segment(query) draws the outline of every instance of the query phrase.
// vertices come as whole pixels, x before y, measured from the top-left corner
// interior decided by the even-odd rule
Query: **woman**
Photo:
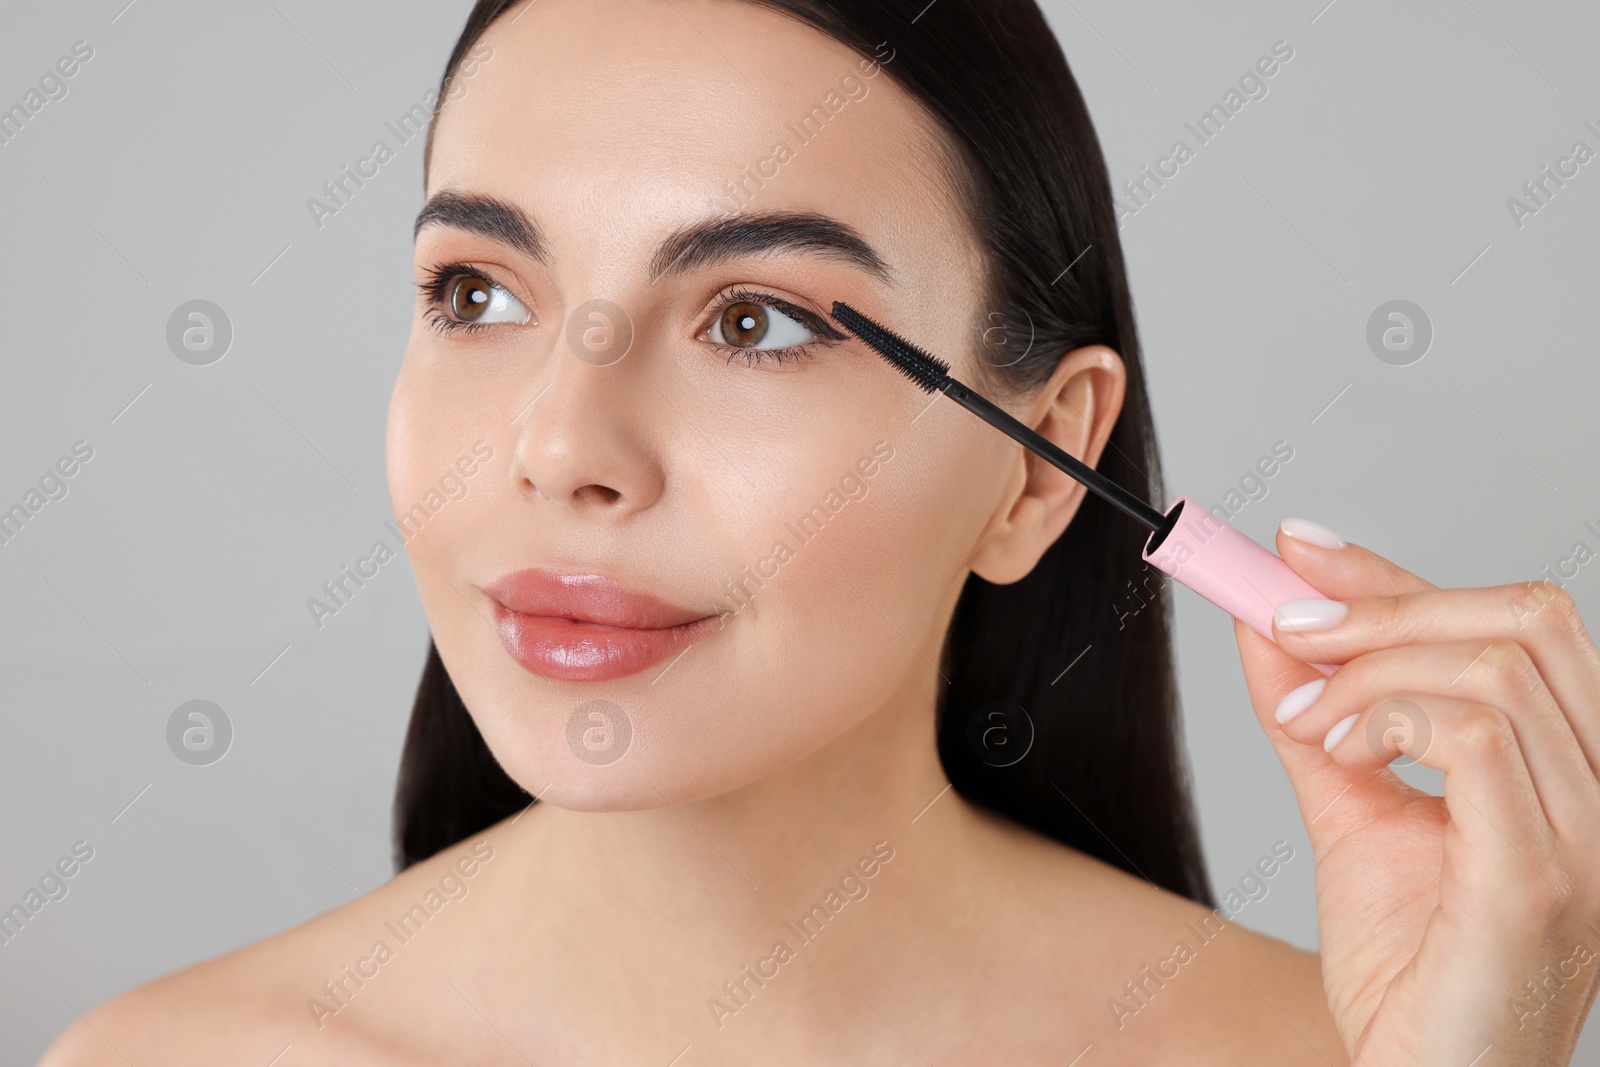
[[[1106,170],[1080,95],[1041,14],[1030,0],[826,3],[821,0],[479,0],[452,55],[430,145],[415,254],[420,303],[389,413],[389,486],[435,641],[406,746],[396,813],[401,873],[388,884],[298,928],[113,999],[59,1039],[45,1063],[969,1063],[1564,1064],[1596,989],[1600,872],[1586,842],[1600,826],[1600,660],[1568,598],[1550,583],[1445,591],[1306,520],[1286,520],[1277,549],[1328,600],[1282,605],[1276,645],[1235,627],[1255,709],[1294,783],[1316,854],[1321,958],[1233,924],[1208,891],[1179,757],[1165,604],[1118,625],[1129,582],[1160,594],[1138,557],[1143,531],[966,413],[922,395],[826,317],[837,298],[920,342],[1059,445],[1158,503],[1159,473]],[[1447,774],[1443,800],[1408,789],[1384,765],[1402,752]],[[1343,665],[1325,685],[1309,662]]]

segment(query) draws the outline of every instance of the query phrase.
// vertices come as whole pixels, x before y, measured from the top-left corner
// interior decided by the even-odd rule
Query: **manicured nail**
[[[1281,629],[1294,632],[1317,631],[1333,627],[1346,616],[1348,609],[1344,602],[1322,599],[1297,599],[1286,601],[1278,605],[1274,613],[1275,624]]]
[[[1320,696],[1326,685],[1326,678],[1312,681],[1290,691],[1281,699],[1274,713],[1277,722],[1285,723],[1305,710]]]
[[[1345,547],[1346,543],[1327,527],[1307,519],[1290,517],[1281,520],[1280,529],[1290,536],[1325,548],[1334,549]]]
[[[1336,723],[1329,731],[1323,743],[1324,750],[1330,752],[1347,735],[1359,717],[1359,713],[1350,715]]]

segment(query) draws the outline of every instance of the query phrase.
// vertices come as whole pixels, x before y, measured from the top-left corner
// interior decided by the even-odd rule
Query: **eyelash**
[[[814,349],[829,345],[830,329],[809,311],[771,294],[747,288],[742,288],[724,295],[712,311],[713,320],[734,303],[747,302],[775,309],[794,319],[819,336],[817,340],[777,349],[759,349],[707,341],[714,346],[727,351],[729,364],[735,356],[743,355],[748,366],[755,366],[769,358],[780,364],[787,360],[814,358]],[[448,285],[459,277],[477,277],[499,287],[491,273],[467,264],[458,262],[433,266],[425,269],[425,280],[417,287],[429,306],[425,318],[438,333],[447,334],[462,331],[470,333],[499,323],[464,322],[451,318],[443,309],[443,299]]]

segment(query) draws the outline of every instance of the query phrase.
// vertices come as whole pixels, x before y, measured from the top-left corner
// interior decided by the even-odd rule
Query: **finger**
[[[1292,742],[1278,728],[1271,715],[1286,692],[1323,675],[1242,624],[1234,624],[1253,707],[1264,730],[1291,779],[1309,828],[1321,818],[1329,802],[1353,788],[1367,793],[1371,802],[1380,805],[1404,802],[1407,788],[1390,771],[1358,781],[1319,750]],[[1331,597],[1370,596],[1428,588],[1432,585],[1361,546],[1346,543],[1324,527],[1308,520],[1285,518],[1280,525],[1276,543],[1281,557],[1314,587]],[[1320,832],[1328,832],[1332,825],[1343,820],[1330,817],[1320,823]],[[1361,805],[1343,804],[1340,813],[1360,813]]]
[[[1419,735],[1422,747],[1440,729],[1427,712],[1432,702],[1397,696],[1404,693],[1430,694],[1432,698],[1490,705],[1510,719],[1546,818],[1565,835],[1578,836],[1592,832],[1592,813],[1600,803],[1600,786],[1560,707],[1519,644],[1497,638],[1466,673],[1457,666],[1479,647],[1474,641],[1376,650],[1350,661],[1320,686],[1313,683],[1287,695],[1273,713],[1285,734],[1299,743],[1336,753],[1336,761],[1351,770],[1366,771],[1389,761],[1399,751],[1389,733]],[[1365,744],[1349,742],[1358,732]]]
[[[1492,899],[1504,895],[1506,877],[1529,893],[1541,895],[1567,879],[1555,861],[1560,852],[1556,834],[1547,819],[1523,749],[1510,717],[1494,706],[1465,699],[1416,692],[1407,698],[1427,702],[1434,728],[1428,736],[1399,730],[1390,738],[1399,752],[1445,774],[1443,796],[1453,827],[1461,834],[1468,859],[1455,873]],[[1363,763],[1364,737],[1352,732],[1335,746],[1340,762]]]
[[[1432,584],[1359,544],[1344,541],[1325,527],[1305,519],[1286,518],[1281,521],[1276,541],[1279,554],[1292,569],[1314,587],[1332,599],[1343,600],[1359,596],[1372,596],[1437,588]],[[1336,543],[1341,547],[1324,547]]]
[[[1374,650],[1405,645],[1463,642],[1469,644],[1459,666],[1463,672],[1494,640],[1515,641],[1525,650],[1576,736],[1593,773],[1600,774],[1600,656],[1570,596],[1552,582],[1528,582],[1477,589],[1431,589],[1354,598],[1346,601],[1296,600],[1278,605],[1272,629],[1279,645],[1291,655],[1314,662],[1343,663]]]
[[[1290,779],[1302,816],[1319,854],[1346,833],[1360,828],[1374,815],[1407,802],[1409,787],[1393,788],[1398,779],[1387,769],[1379,775],[1357,773],[1341,766],[1319,747],[1301,744],[1284,733],[1272,715],[1285,694],[1323,676],[1305,663],[1290,657],[1267,638],[1236,619],[1234,629],[1252,705],[1266,736]]]

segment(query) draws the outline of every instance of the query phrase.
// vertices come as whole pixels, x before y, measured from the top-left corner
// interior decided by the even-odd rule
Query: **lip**
[[[548,678],[567,681],[602,681],[637,673],[677,653],[714,628],[719,616],[707,615],[628,588],[605,575],[563,573],[537,568],[508,573],[481,587],[494,602],[495,625],[505,651],[526,670]]]

